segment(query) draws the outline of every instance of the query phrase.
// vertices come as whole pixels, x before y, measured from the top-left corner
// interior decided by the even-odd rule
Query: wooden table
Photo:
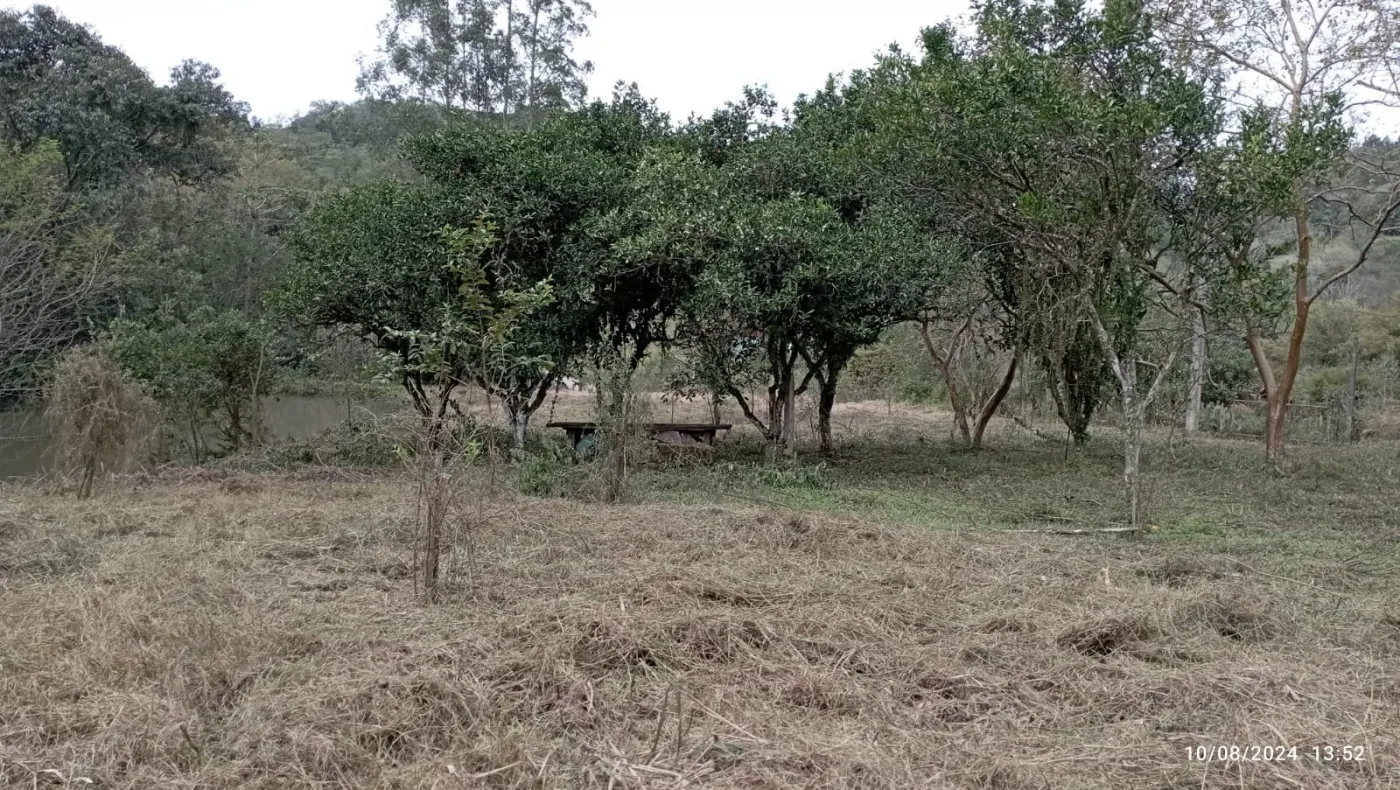
[[[647,423],[640,426],[654,437],[666,433],[676,433],[707,445],[713,445],[717,432],[733,429],[731,424],[685,423]],[[572,447],[577,450],[586,438],[592,436],[598,429],[598,422],[551,421],[545,427],[554,428],[561,428],[567,432]]]

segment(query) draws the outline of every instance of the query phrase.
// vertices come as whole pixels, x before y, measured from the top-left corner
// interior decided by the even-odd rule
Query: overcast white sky
[[[866,66],[893,41],[912,49],[920,29],[967,12],[965,0],[594,0],[592,36],[580,43],[578,56],[596,63],[590,89],[594,96],[607,96],[617,79],[634,81],[678,121],[692,112],[705,114],[738,95],[745,84],[768,84],[785,105],[799,94],[821,88],[827,74]],[[358,55],[376,49],[376,24],[387,14],[391,0],[40,0],[73,20],[92,25],[106,42],[120,47],[158,81],[164,81],[170,68],[188,57],[208,62],[222,70],[226,86],[264,119],[296,114],[318,99],[353,99]],[[0,0],[1,5],[27,7],[29,3]]]

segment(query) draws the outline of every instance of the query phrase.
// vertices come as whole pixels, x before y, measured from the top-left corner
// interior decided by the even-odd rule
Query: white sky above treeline
[[[822,87],[828,74],[866,67],[892,42],[912,51],[921,29],[968,12],[966,0],[591,0],[597,15],[591,22],[592,35],[578,44],[577,55],[596,64],[589,88],[592,96],[607,97],[616,80],[633,81],[675,119],[708,112],[739,96],[744,85],[767,84],[783,104]],[[225,86],[264,120],[299,114],[316,100],[354,100],[358,55],[372,55],[377,45],[376,26],[389,12],[390,0],[40,0],[74,21],[91,25],[107,43],[118,46],[160,82],[183,59],[206,61],[222,70]],[[28,7],[28,3],[5,2],[11,7]]]

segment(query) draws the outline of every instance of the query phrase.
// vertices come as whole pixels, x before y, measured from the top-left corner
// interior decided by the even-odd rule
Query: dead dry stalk
[[[90,497],[98,473],[119,471],[138,460],[144,440],[148,433],[154,408],[136,385],[129,380],[115,364],[93,347],[72,349],[62,356],[52,372],[46,396],[45,416],[54,433],[54,443],[60,462],[79,476],[78,498],[83,499]]]

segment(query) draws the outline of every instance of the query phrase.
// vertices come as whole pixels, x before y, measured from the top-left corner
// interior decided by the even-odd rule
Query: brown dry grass
[[[425,607],[412,597],[412,482],[405,479],[213,473],[145,483],[80,504],[40,490],[0,489],[0,785],[120,788],[663,788],[1386,788],[1400,786],[1400,611],[1383,599],[1396,571],[1343,583],[1302,557],[1252,557],[1247,569],[1205,544],[934,531],[858,519],[733,505],[607,506],[523,499],[499,501],[496,519],[455,551],[444,604]],[[1297,762],[1213,764],[1187,762],[1187,746],[1295,744]],[[1365,746],[1365,762],[1314,762],[1312,746]]]

